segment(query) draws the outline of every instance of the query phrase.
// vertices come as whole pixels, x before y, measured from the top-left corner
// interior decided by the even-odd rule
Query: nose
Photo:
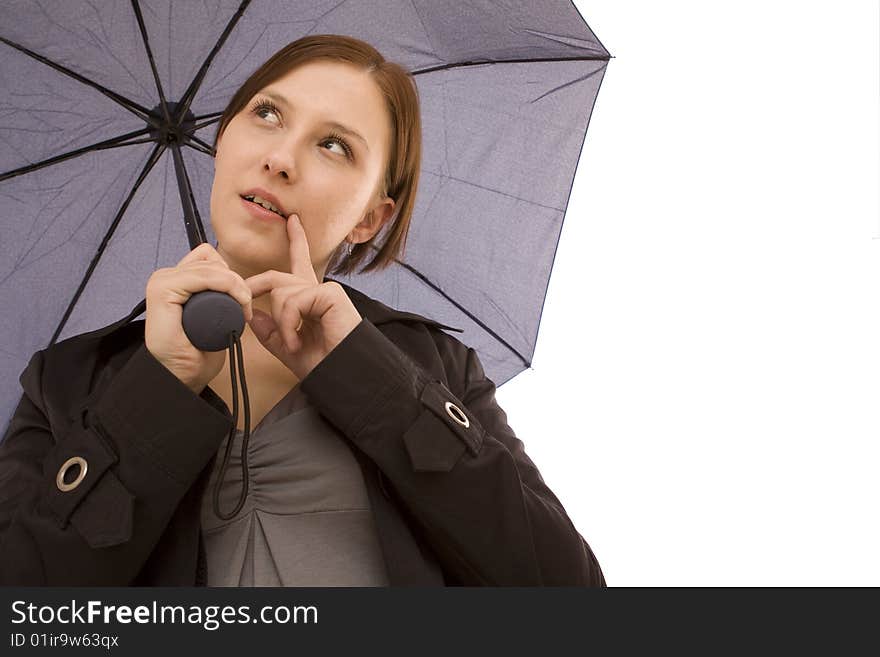
[[[291,154],[280,148],[274,148],[264,158],[264,169],[269,173],[274,175],[279,174],[285,179],[289,179],[293,168],[293,163]]]

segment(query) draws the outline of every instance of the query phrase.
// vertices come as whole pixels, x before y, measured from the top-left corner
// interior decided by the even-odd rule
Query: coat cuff
[[[142,344],[118,372],[94,408],[101,427],[116,442],[125,441],[147,455],[180,484],[190,485],[217,450],[224,436],[230,432],[232,425],[231,417],[223,414],[203,396],[198,396],[163,365]]]
[[[413,376],[417,369],[407,356],[368,319],[364,319],[300,382],[301,389],[326,419],[354,441],[366,425],[374,425],[375,418],[385,410],[390,400],[404,394],[411,395],[413,420],[418,413],[420,392],[428,382],[417,374]]]

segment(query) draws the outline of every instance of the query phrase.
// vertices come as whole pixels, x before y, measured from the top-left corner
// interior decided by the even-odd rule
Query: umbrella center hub
[[[151,139],[158,142],[168,144],[175,143],[182,144],[186,143],[188,135],[192,133],[195,123],[195,117],[188,108],[181,121],[179,108],[180,102],[166,102],[171,121],[167,122],[160,103],[151,109],[149,114],[153,120],[149,125]]]

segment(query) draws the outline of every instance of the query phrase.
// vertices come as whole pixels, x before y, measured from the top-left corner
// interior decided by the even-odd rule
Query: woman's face
[[[258,187],[274,195],[285,215],[297,213],[305,231],[316,276],[322,282],[329,259],[344,239],[360,244],[374,235],[393,212],[394,200],[380,195],[391,138],[391,126],[383,97],[369,75],[341,62],[314,61],[299,67],[259,91],[229,122],[217,145],[210,205],[212,226],[218,241],[217,251],[233,269],[245,278],[270,269],[291,272],[289,241],[284,219],[270,221],[254,218],[240,196]],[[364,140],[328,124],[337,123],[360,135]],[[277,107],[255,105],[268,101]]]

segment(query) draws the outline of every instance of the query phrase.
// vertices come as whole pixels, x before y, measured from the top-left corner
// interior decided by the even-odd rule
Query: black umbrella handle
[[[223,350],[229,347],[229,334],[234,333],[238,336],[242,335],[245,322],[241,305],[232,297],[225,293],[209,290],[195,293],[183,305],[182,325],[185,333],[190,342],[201,351],[214,352]]]

